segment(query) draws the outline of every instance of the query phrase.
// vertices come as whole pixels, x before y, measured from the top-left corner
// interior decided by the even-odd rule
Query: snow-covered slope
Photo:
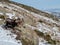
[[[23,25],[19,25],[19,27],[15,27],[16,28],[16,30],[14,30],[15,31],[15,33],[11,32],[10,30],[6,30],[2,28],[2,27],[0,26],[0,29],[2,29],[0,30],[1,33],[0,33],[1,36],[0,36],[0,39],[2,43],[2,45],[4,45],[4,43],[6,43],[6,45],[8,45],[8,42],[10,45],[33,45],[34,44],[34,45],[59,45],[60,44],[60,19],[54,16],[51,16],[51,14],[43,12],[40,11],[40,12],[38,11],[36,12],[36,10],[33,10],[33,8],[31,8],[31,10],[29,11],[28,9],[25,9],[26,7],[25,6],[22,8],[22,6],[20,5],[19,6],[16,3],[13,3],[13,2],[4,2],[4,1],[0,2],[0,19],[2,19],[2,20],[0,20],[0,25],[3,25],[5,20],[8,17],[13,19],[19,17],[21,19],[25,20],[23,21]],[[16,37],[14,37],[15,35],[17,35],[18,41],[16,40]],[[17,42],[20,41],[20,43],[18,44]],[[32,12],[31,10],[33,10]],[[39,12],[38,14],[37,12]],[[9,35],[9,34],[11,34]],[[11,36],[13,36],[11,37]],[[11,40],[9,41],[9,40]],[[29,9],[30,9],[30,8]],[[35,12],[34,11],[35,11]],[[16,32],[17,32],[17,33]],[[0,44],[1,44],[1,43]]]
[[[0,25],[0,45],[22,45],[21,41],[18,41],[15,39],[16,35],[10,32],[12,31],[8,30],[3,29]],[[19,43],[18,44],[18,42],[19,42]]]

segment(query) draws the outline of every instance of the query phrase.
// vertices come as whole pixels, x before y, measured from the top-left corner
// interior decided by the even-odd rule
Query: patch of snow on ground
[[[6,13],[7,16],[8,14],[9,18],[12,18],[14,15],[10,13]]]
[[[11,33],[9,30],[4,30],[0,25],[0,45],[22,45],[21,41],[18,41],[15,39],[16,35]],[[10,35],[8,34],[12,34],[12,36]],[[21,43],[18,43],[19,42]]]
[[[0,15],[3,15],[2,11],[1,13],[0,11]]]
[[[39,45],[51,45],[47,43],[48,42],[43,39],[43,38],[39,38]]]
[[[0,17],[0,22],[2,20]]]
[[[0,1],[0,6],[2,6],[3,5]]]

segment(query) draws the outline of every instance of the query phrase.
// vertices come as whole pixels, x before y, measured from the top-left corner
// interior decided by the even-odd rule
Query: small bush
[[[55,45],[56,43],[56,41],[51,39],[51,40],[48,41],[48,43],[53,44]]]
[[[56,41],[51,39],[51,36],[49,35],[47,35],[44,37],[46,41],[48,41],[49,44],[54,44],[55,45],[56,43]]]
[[[42,23],[44,21],[39,20],[38,22]]]
[[[5,19],[5,16],[1,15],[0,16],[1,19]]]
[[[37,33],[38,36],[43,37],[44,37],[44,33],[37,30],[33,30]]]
[[[45,35],[44,37],[47,41],[51,39],[50,35]]]

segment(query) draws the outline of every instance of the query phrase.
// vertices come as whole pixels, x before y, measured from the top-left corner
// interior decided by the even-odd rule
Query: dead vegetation
[[[4,15],[0,15],[1,20],[2,19],[5,19],[5,16]]]
[[[38,36],[43,38],[47,41],[48,41],[49,44],[56,45],[56,40],[51,39],[51,36],[49,35],[45,35],[44,33],[37,30],[33,30],[37,33]]]

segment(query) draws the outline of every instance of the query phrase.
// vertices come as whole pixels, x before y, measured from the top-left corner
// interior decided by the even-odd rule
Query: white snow
[[[39,45],[51,45],[47,43],[48,42],[43,39],[43,38],[39,38]]]
[[[15,40],[16,35],[11,33],[9,30],[7,30],[3,29],[0,25],[0,45],[22,45],[21,41],[19,41]],[[8,34],[12,34],[12,36],[10,35]],[[21,43],[18,43],[19,42]]]
[[[1,17],[0,20],[2,20]]]
[[[9,18],[12,18],[14,15],[11,13],[6,13],[7,16],[9,16]]]
[[[1,8],[3,4],[0,2],[0,3]]]
[[[0,15],[3,15],[2,11],[1,13],[0,11]]]

